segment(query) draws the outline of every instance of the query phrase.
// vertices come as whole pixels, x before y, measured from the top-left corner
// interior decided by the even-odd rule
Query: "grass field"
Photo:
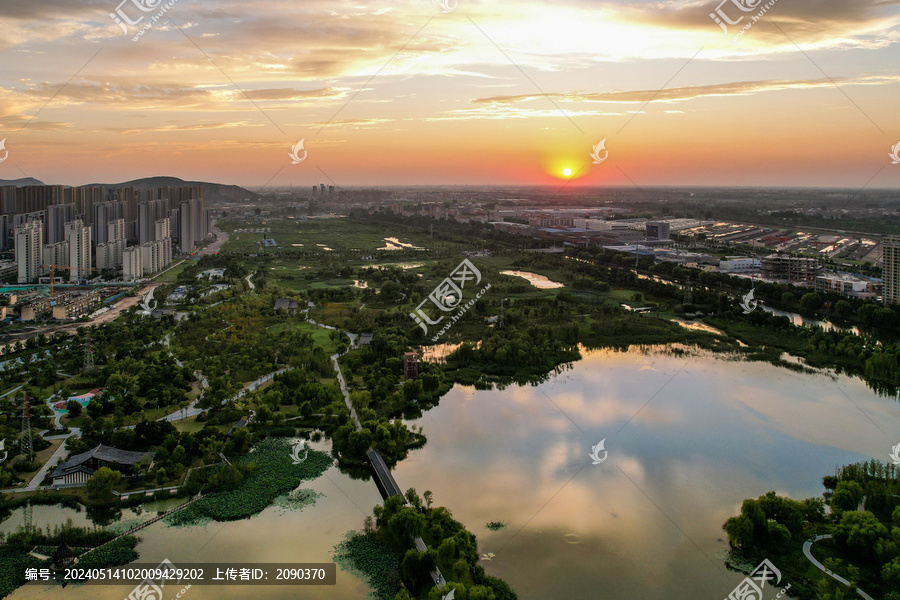
[[[158,282],[165,283],[170,283],[174,282],[179,274],[195,262],[186,260],[158,274],[151,279]]]
[[[178,431],[183,432],[195,433],[203,429],[206,424],[205,422],[198,422],[196,417],[190,417],[190,418],[172,422],[172,423]]]
[[[338,343],[330,338],[332,331],[324,328],[318,327],[306,322],[299,321],[295,323],[284,323],[273,326],[268,331],[275,333],[291,330],[310,334],[315,344],[320,347],[330,356],[337,351]]]
[[[387,227],[383,224],[362,222],[338,217],[331,219],[272,219],[260,221],[226,220],[218,222],[218,227],[229,234],[229,240],[221,250],[254,253],[260,250],[259,241],[264,237],[273,238],[280,249],[310,251],[333,252],[356,251],[375,254],[378,249],[389,246],[385,238],[396,237],[401,246],[406,244],[427,250],[436,248],[434,241],[425,231],[401,226]],[[239,229],[260,229],[272,229],[266,233],[233,233]],[[391,251],[383,250],[377,253],[388,258]],[[266,251],[278,253],[278,249],[267,248]],[[443,241],[440,246],[446,247],[447,242]]]

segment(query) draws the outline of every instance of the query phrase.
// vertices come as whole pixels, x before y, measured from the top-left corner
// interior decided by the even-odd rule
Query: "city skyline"
[[[366,7],[340,2],[250,4],[225,1],[213,7],[191,0],[170,1],[163,17],[133,42],[135,27],[118,25],[109,15],[118,9],[136,21],[142,15],[132,3],[55,1],[38,5],[15,1],[0,6],[0,82],[0,136],[9,154],[0,165],[0,180],[33,177],[49,184],[80,185],[166,175],[249,187],[407,185],[722,186],[884,188],[900,187],[900,170],[888,155],[900,140],[893,104],[900,88],[895,30],[900,14],[895,3],[816,1],[801,5],[777,1],[737,40],[738,24],[725,34],[710,16],[718,7],[749,24],[753,14],[713,2],[636,4],[568,2],[550,7],[536,2],[460,2],[445,13],[438,2],[406,2]],[[604,139],[609,160],[593,161],[590,152]],[[290,154],[301,139],[308,156],[293,165]]]

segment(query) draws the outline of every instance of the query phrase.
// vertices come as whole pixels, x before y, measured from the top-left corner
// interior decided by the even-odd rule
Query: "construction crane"
[[[41,265],[40,268],[50,268],[50,296],[54,296],[55,274],[55,270],[72,270],[82,272],[93,272],[99,270],[95,268],[82,268],[57,265]]]

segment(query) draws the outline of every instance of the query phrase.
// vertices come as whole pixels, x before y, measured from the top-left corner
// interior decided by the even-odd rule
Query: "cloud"
[[[888,30],[897,24],[896,13],[892,8],[900,5],[900,0],[805,0],[801,2],[789,0],[777,0],[775,4],[767,10],[764,17],[754,25],[754,37],[761,42],[782,44],[785,40],[785,34],[804,43],[830,42],[837,44],[854,37],[875,30]],[[658,27],[700,30],[715,26],[710,16],[720,5],[721,0],[707,0],[679,1],[668,0],[661,2],[620,7],[619,14],[623,20]],[[722,10],[733,19],[755,15],[767,5],[766,0],[727,0],[721,6]],[[756,8],[748,12],[741,11],[733,2]],[[769,20],[777,22],[779,28],[772,25]]]
[[[672,102],[688,100],[701,97],[751,95],[765,92],[792,89],[805,89],[847,84],[874,85],[900,82],[900,76],[868,76],[855,78],[843,77],[824,78],[809,80],[772,80],[735,82],[697,86],[689,86],[670,88],[659,90],[640,90],[591,93],[579,92],[493,96],[472,100],[472,104],[512,104],[536,100],[546,100],[547,96],[573,102],[626,103],[665,102]]]
[[[191,131],[220,129],[241,128],[257,126],[263,126],[265,125],[254,124],[247,121],[239,121],[235,122],[202,123],[196,124],[175,124],[152,127],[140,128],[121,128],[117,127],[103,128],[102,131],[117,133],[124,135],[149,133],[164,132]]]
[[[349,93],[349,89],[327,88],[304,90],[293,88],[274,88],[248,89],[245,94],[231,85],[223,86],[186,87],[178,83],[141,84],[82,82],[72,82],[60,91],[58,85],[45,82],[12,91],[7,89],[5,101],[14,101],[9,96],[16,96],[15,100],[21,103],[28,101],[39,103],[53,97],[54,106],[83,104],[116,105],[134,109],[223,110],[234,108],[235,103],[246,103],[246,98],[261,102],[283,102],[283,107],[309,104],[322,100],[341,100]]]

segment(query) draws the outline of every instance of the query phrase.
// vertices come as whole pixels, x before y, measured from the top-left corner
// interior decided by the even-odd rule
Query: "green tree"
[[[835,314],[841,318],[847,319],[852,316],[853,312],[853,307],[850,303],[845,300],[839,300],[835,305]]]
[[[82,405],[78,401],[74,400],[69,400],[66,405],[66,409],[69,417],[74,419],[80,417],[82,413],[83,409]]]
[[[822,308],[823,302],[819,294],[812,292],[802,296],[800,303],[803,310],[812,313],[814,313]]]
[[[113,489],[121,482],[122,476],[121,472],[105,467],[100,467],[87,482],[85,486],[89,497],[95,500],[106,500],[110,499]]]
[[[410,507],[404,507],[388,521],[388,529],[394,539],[401,543],[410,543],[415,537],[420,537],[425,527],[426,521],[425,516]]]
[[[848,511],[843,513],[841,520],[834,532],[834,538],[839,547],[845,548],[854,556],[870,558],[874,557],[876,547],[878,543],[889,536],[889,532],[886,526],[881,523],[874,514],[868,511]]]
[[[864,493],[860,484],[855,481],[840,481],[837,486],[831,500],[831,505],[832,509],[838,512],[843,511],[855,511],[862,500]]]

